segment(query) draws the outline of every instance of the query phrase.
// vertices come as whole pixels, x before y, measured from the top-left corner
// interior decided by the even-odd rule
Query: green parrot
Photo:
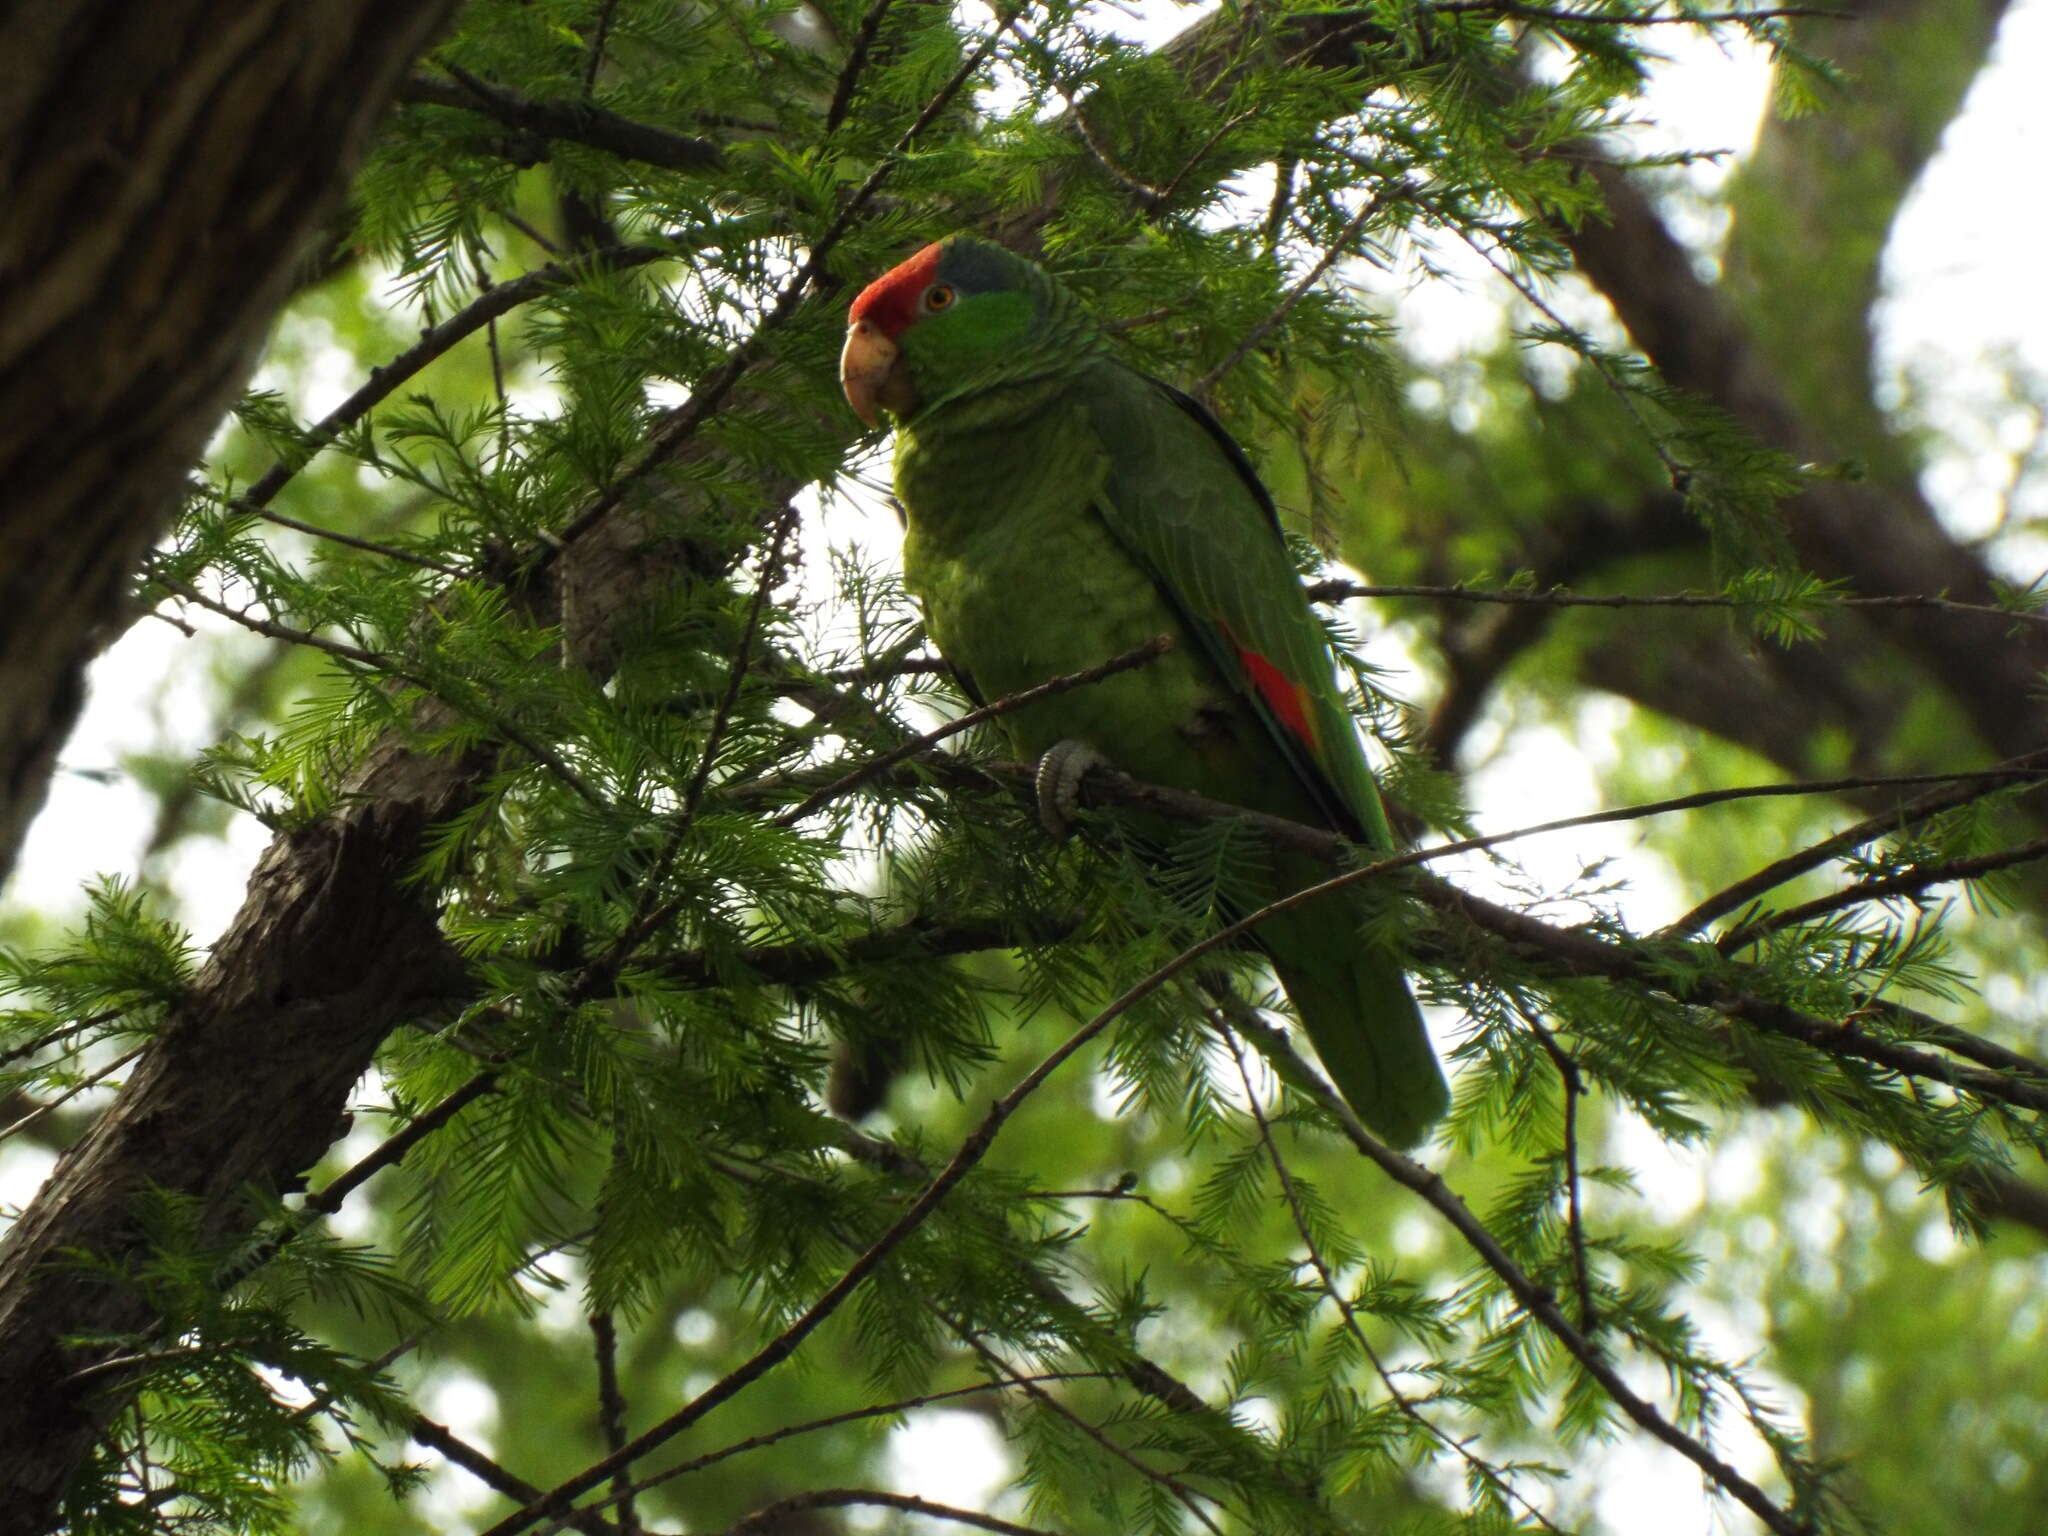
[[[1040,774],[1040,795],[1071,798],[1081,771],[1103,756],[1133,776],[1342,833],[1385,851],[1393,842],[1375,784],[1335,683],[1332,653],[1301,589],[1271,500],[1238,446],[1196,400],[1115,360],[1093,318],[1044,270],[986,241],[960,234],[925,248],[869,285],[852,304],[840,373],[849,404],[872,427],[886,410],[895,420],[894,485],[905,515],[904,576],[936,645],[974,696],[995,699],[1100,663],[1166,633],[1177,642],[1159,661],[1037,702],[1002,719],[1018,752],[1055,766]],[[1256,934],[1332,1080],[1368,1127],[1399,1147],[1416,1145],[1448,1105],[1448,1090],[1394,946],[1361,934],[1377,898],[1347,889],[1265,921]],[[1273,898],[1328,875],[1307,855],[1276,852],[1269,867]]]

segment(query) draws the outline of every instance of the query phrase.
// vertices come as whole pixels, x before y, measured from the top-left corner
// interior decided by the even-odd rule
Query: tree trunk
[[[128,577],[175,507],[182,481],[244,376],[300,258],[407,65],[453,8],[452,0],[324,0],[319,4],[209,0],[39,0],[0,20],[0,293],[0,545],[0,879],[9,871],[83,696],[84,666],[123,619]]]

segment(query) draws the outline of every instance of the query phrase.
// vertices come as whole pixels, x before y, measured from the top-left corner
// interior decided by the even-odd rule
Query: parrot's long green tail
[[[1418,1144],[1450,1105],[1449,1089],[1396,953],[1326,919],[1315,924],[1312,944],[1308,934],[1287,933],[1268,948],[1274,967],[1334,1085],[1372,1132],[1402,1150]]]

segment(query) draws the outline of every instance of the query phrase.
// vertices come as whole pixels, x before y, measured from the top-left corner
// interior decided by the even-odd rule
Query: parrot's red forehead
[[[870,321],[893,339],[916,317],[918,304],[922,294],[935,278],[942,251],[941,243],[932,243],[872,282],[855,299],[849,311],[849,323]]]

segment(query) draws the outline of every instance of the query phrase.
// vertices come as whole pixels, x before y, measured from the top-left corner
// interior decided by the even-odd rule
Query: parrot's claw
[[[1035,774],[1034,786],[1040,822],[1055,841],[1063,841],[1071,834],[1082,782],[1087,774],[1097,768],[1109,766],[1109,760],[1098,749],[1082,741],[1068,739],[1057,742],[1040,757]]]

